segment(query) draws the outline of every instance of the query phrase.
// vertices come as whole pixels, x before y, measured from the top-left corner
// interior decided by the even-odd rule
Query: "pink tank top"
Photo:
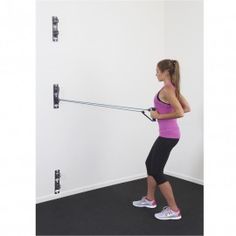
[[[159,128],[159,136],[169,138],[180,138],[180,130],[176,118],[172,119],[167,119],[157,120]],[[161,114],[170,113],[174,111],[174,110],[171,106],[171,105],[160,100],[159,96],[160,90],[154,99],[154,105],[157,111]]]

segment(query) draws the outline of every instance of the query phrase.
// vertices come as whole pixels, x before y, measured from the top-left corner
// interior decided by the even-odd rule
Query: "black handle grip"
[[[156,108],[155,107],[151,107],[150,109],[149,107],[149,111],[156,111]],[[152,121],[156,121],[156,119],[152,118]]]
[[[145,111],[142,111],[143,116],[144,115],[150,120],[154,122],[157,120],[152,118],[151,118],[145,114]],[[149,113],[150,111],[154,111],[157,109],[153,107],[152,107],[148,109]]]
[[[149,111],[156,111],[156,108],[154,107],[152,107],[147,110]]]

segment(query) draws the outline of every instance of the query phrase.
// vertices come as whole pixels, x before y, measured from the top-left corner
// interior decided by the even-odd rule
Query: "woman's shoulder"
[[[174,93],[176,89],[175,86],[170,83],[166,84],[163,88],[163,91],[166,93]]]

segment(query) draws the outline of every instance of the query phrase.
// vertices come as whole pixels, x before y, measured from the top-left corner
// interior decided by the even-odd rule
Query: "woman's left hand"
[[[150,111],[150,116],[154,119],[159,119],[160,117],[160,113],[156,111]]]

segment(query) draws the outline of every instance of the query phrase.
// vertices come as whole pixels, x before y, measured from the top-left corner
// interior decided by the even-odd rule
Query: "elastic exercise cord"
[[[131,111],[135,112],[150,111],[150,109],[146,109],[140,108],[130,107],[114,105],[103,104],[93,103],[89,102],[79,101],[64,99],[59,99],[59,101],[69,102],[82,104],[87,105],[102,107],[106,108],[115,109]]]

